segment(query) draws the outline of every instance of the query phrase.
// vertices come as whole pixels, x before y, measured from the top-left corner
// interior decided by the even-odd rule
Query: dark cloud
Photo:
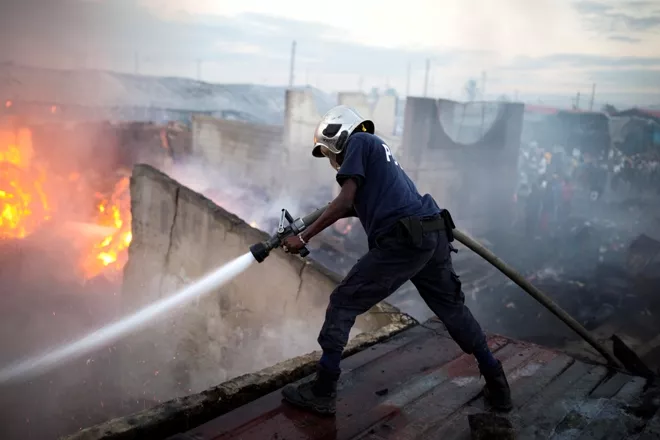
[[[607,34],[616,32],[621,33],[632,32],[632,33],[652,31],[660,27],[660,12],[653,10],[657,6],[657,2],[649,1],[631,1],[623,2],[615,7],[612,5],[594,1],[584,0],[573,3],[574,8],[582,15],[585,22],[591,29]],[[624,11],[630,11],[643,12],[644,17],[633,16]]]
[[[603,67],[651,67],[660,66],[660,57],[636,57],[630,56],[614,57],[584,54],[556,54],[548,56],[535,58],[529,57],[518,57],[507,69],[531,69],[529,70],[567,67],[576,68]]]
[[[362,75],[385,79],[389,76],[405,76],[407,63],[411,62],[414,70],[423,69],[425,58],[432,58],[435,66],[450,63],[467,56],[479,56],[479,52],[456,52],[428,53],[381,49],[339,42],[337,29],[323,24],[296,21],[253,14],[230,18],[181,14],[174,20],[159,18],[133,0],[96,1],[92,0],[10,0],[0,17],[0,46],[0,60],[47,67],[74,68],[82,67],[133,71],[139,65],[139,72],[149,74],[195,76],[197,60],[201,60],[205,79],[222,78],[238,78],[242,81],[262,81],[266,78],[287,79],[291,41],[297,40],[297,65],[300,71],[310,70],[313,74],[356,75]]]
[[[585,0],[583,1],[578,1],[574,3],[574,7],[579,13],[584,14],[603,14],[611,10],[610,6],[600,2],[590,1]]]
[[[642,41],[640,38],[635,38],[618,35],[613,35],[608,37],[609,40],[626,43],[638,43]]]

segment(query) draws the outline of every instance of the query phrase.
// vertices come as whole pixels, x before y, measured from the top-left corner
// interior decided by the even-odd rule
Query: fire
[[[124,177],[116,184],[113,192],[109,198],[104,198],[101,194],[96,194],[101,200],[97,206],[98,212],[98,219],[97,223],[101,226],[115,230],[94,246],[93,251],[84,263],[84,270],[86,278],[92,278],[102,273],[112,276],[119,275],[127,259],[127,250],[132,240],[132,236],[130,212],[130,206],[129,177]]]
[[[55,175],[45,162],[39,160],[33,147],[32,134],[28,128],[13,130],[0,130],[0,240],[22,239],[28,237],[48,221],[55,222],[58,218],[57,214],[58,202],[63,196],[62,191],[70,191],[69,197],[91,197],[91,193],[87,196],[73,196],[77,193],[73,189],[78,183],[85,185],[85,175],[77,172],[66,175]],[[78,238],[75,247],[82,250],[81,269],[85,279],[90,279],[102,274],[113,278],[120,273],[127,259],[127,250],[132,239],[130,209],[129,177],[123,177],[118,180],[110,194],[97,194],[96,214],[92,219],[82,217],[78,222],[68,218],[64,221],[87,228],[92,233],[94,238]],[[76,234],[76,237],[90,237],[90,234]],[[84,200],[76,200],[82,204],[89,203]]]
[[[50,208],[44,190],[47,175],[43,166],[35,161],[30,130],[23,129],[16,131],[0,131],[0,239],[25,238],[44,222],[50,219]]]

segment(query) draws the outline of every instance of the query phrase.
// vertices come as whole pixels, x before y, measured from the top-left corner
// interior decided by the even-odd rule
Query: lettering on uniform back
[[[392,161],[398,166],[401,168],[401,167],[397,161],[394,158],[389,147],[385,144],[383,143],[382,145],[385,151],[386,160],[389,162]]]

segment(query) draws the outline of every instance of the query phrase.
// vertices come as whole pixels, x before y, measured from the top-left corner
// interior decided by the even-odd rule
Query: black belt
[[[435,231],[444,230],[446,227],[445,221],[442,216],[438,215],[438,216],[420,218],[420,222],[422,227],[422,231],[425,233]]]

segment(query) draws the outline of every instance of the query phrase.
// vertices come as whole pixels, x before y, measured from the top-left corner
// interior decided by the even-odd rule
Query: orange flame
[[[109,199],[102,198],[98,206],[98,224],[115,230],[94,246],[94,250],[84,263],[84,271],[87,278],[92,278],[104,272],[109,276],[119,276],[127,259],[127,250],[132,240],[130,206],[129,177],[124,177],[116,184],[113,192]]]
[[[27,237],[52,218],[56,212],[56,206],[51,206],[45,190],[65,181],[72,185],[80,183],[84,176],[77,172],[60,176],[50,173],[46,163],[41,163],[36,156],[33,147],[31,130],[23,128],[18,130],[0,130],[0,240],[19,239]],[[129,177],[118,180],[109,198],[97,193],[99,199],[96,217],[93,221],[108,236],[96,243],[84,241],[78,242],[76,247],[83,249],[81,269],[86,280],[102,274],[114,279],[120,273],[127,259],[127,250],[132,239],[130,209]],[[51,194],[51,201],[56,201],[61,194]],[[90,219],[81,219],[84,223]]]
[[[16,132],[10,131],[0,131],[0,239],[19,238],[26,237],[45,221],[50,218],[50,208],[43,189],[46,179],[45,169],[40,164],[34,163],[34,151],[32,145],[32,136],[29,130],[23,129]]]

